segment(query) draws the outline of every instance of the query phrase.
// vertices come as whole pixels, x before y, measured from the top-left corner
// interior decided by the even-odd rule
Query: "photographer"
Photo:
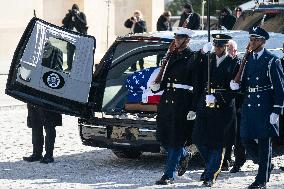
[[[130,29],[132,31],[129,33],[142,33],[147,31],[146,24],[146,23],[143,19],[143,17],[141,11],[137,10],[135,11],[134,12],[134,16],[126,20],[124,24],[125,27]],[[144,68],[144,61],[145,60],[141,59],[139,61],[140,70],[143,70]],[[130,71],[135,71],[137,70],[136,63],[134,63],[131,67]]]
[[[141,11],[137,10],[135,11],[134,12],[134,16],[130,18],[125,21],[124,25],[126,28],[133,29],[131,30],[132,32],[130,33],[142,33],[147,31],[146,24],[146,23],[143,19],[143,17]]]
[[[85,34],[87,34],[87,28],[88,30],[87,24],[86,17],[84,13],[79,11],[79,8],[77,4],[73,4],[72,9],[70,10],[68,10],[68,12],[63,19],[62,22],[64,28],[78,32]],[[73,57],[75,49],[75,46],[68,43],[67,44],[67,63],[68,67],[66,71],[70,71],[72,69],[72,65]]]

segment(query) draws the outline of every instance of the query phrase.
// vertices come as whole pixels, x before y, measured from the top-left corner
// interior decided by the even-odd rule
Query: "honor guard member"
[[[194,53],[188,46],[191,37],[194,33],[189,29],[179,27],[175,32],[175,37],[172,45],[174,50],[168,51],[160,72],[157,77],[162,79],[156,79],[154,83],[151,86],[152,91],[164,90],[158,106],[157,125],[157,139],[167,152],[166,164],[164,173],[160,180],[158,180],[155,184],[162,185],[173,183],[174,179],[174,174],[180,162],[182,169],[177,173],[180,177],[186,170],[190,158],[190,154],[186,151],[184,147],[187,141],[189,135],[188,132],[191,126],[187,119],[187,115],[190,110],[192,110],[192,90],[194,63]]]
[[[214,53],[210,54],[210,63],[208,64],[208,55],[202,54],[213,50],[212,44],[210,42],[204,45],[203,49],[201,50],[200,57],[198,61],[197,82],[194,86],[198,86],[194,89],[195,96],[200,96],[197,102],[196,118],[193,133],[193,142],[197,147],[201,155],[205,162],[205,169],[201,176],[200,180],[203,181],[203,185],[207,187],[211,187],[219,174],[223,160],[226,145],[231,139],[231,128],[236,118],[236,114],[233,95],[230,91],[230,82],[238,70],[238,65],[228,53],[227,50],[227,45],[228,41],[231,37],[224,34],[213,34],[212,37],[214,38],[213,43],[215,51]],[[210,78],[208,79],[208,65],[210,68]],[[210,91],[208,91],[208,80],[210,81]]]
[[[248,187],[249,189],[258,188],[266,188],[266,183],[269,181],[270,173],[272,169],[271,163],[272,151],[272,147],[271,138],[277,136],[279,133],[279,129],[277,125],[279,120],[279,115],[283,107],[284,93],[283,70],[279,59],[264,48],[266,40],[269,40],[269,34],[263,29],[259,27],[253,27],[250,31],[250,38],[249,47],[252,52],[249,55],[244,69],[240,88],[244,93],[244,100],[242,106],[240,132],[242,141],[246,149],[247,153],[251,155],[253,161],[259,165],[258,172],[254,182]],[[234,90],[239,89],[238,83],[232,83],[230,87]]]

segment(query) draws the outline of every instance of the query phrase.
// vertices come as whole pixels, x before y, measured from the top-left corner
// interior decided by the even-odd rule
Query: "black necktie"
[[[254,60],[257,61],[258,54],[256,52],[254,55]]]

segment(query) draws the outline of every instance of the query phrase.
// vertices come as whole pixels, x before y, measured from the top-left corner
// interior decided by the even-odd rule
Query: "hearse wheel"
[[[140,158],[140,157],[142,154],[142,152],[138,150],[122,150],[112,149],[113,153],[119,158],[126,158],[135,159]]]

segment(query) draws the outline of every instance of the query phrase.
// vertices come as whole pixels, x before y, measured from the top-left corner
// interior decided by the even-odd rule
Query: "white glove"
[[[159,90],[160,88],[160,84],[154,83],[154,82],[149,85],[151,86],[149,86],[152,91],[154,91],[154,92]]]
[[[274,113],[271,113],[270,118],[270,124],[272,124],[273,125],[278,123],[279,121],[279,115]]]
[[[213,46],[211,42],[209,42],[205,44],[202,49],[204,53],[211,52],[213,51]]]
[[[211,104],[216,102],[216,100],[215,96],[211,94],[212,95],[206,95],[206,102],[207,104]]]
[[[194,120],[196,117],[196,112],[192,111],[189,111],[187,115],[187,120]]]
[[[233,90],[238,90],[240,87],[238,83],[237,83],[233,80],[231,80],[230,84],[230,88]]]

